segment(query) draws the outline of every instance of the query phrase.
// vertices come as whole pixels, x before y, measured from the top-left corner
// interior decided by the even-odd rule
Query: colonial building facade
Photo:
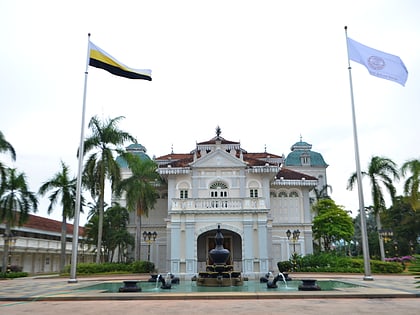
[[[56,273],[60,271],[61,239],[61,228],[62,222],[34,215],[29,215],[28,221],[21,226],[16,226],[11,229],[12,235],[5,236],[5,226],[2,222],[0,225],[0,234],[3,238],[0,242],[0,265],[3,261],[4,249],[5,242],[8,242],[9,248],[9,254],[6,260],[8,268],[16,266],[23,269],[21,270],[30,274],[49,273]],[[91,252],[83,238],[85,228],[79,227],[79,241],[78,262],[94,262],[95,254]],[[72,252],[73,224],[67,224],[66,231],[67,231],[66,244],[66,265],[70,264]]]
[[[212,263],[208,253],[214,246],[214,237],[219,224],[224,237],[224,247],[229,249],[231,253],[228,263],[248,277],[256,277],[271,270],[277,270],[276,263],[280,261],[288,260],[294,252],[303,255],[313,253],[312,222],[313,216],[311,212],[310,195],[323,179],[322,185],[326,185],[326,172],[327,164],[316,161],[316,165],[311,165],[311,157],[318,157],[305,142],[300,141],[293,147],[290,158],[266,152],[258,153],[251,153],[242,148],[240,142],[230,141],[221,136],[220,128],[216,128],[216,136],[207,141],[198,143],[190,153],[173,153],[155,158],[159,173],[165,181],[165,185],[158,185],[159,198],[153,210],[149,211],[149,217],[142,217],[142,231],[158,233],[155,240],[146,239],[141,246],[142,259],[150,258],[155,264],[159,272],[170,272],[180,275],[191,276],[205,270],[207,265]],[[133,144],[126,149],[142,158],[148,158],[145,148],[139,144]],[[122,159],[118,158],[122,171],[123,178],[130,176],[130,171]],[[287,230],[291,231],[300,230],[299,239],[288,238]],[[295,165],[294,155],[302,155],[303,164]],[[132,213],[129,228],[134,232],[134,218]],[[115,200],[124,206],[124,199]],[[292,165],[287,166],[288,159]]]

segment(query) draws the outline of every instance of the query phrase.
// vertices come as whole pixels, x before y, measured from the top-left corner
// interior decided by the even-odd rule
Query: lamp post
[[[392,238],[393,234],[393,231],[389,229],[380,229],[379,232],[380,237],[382,238],[385,243],[385,244],[389,242]],[[385,257],[383,258],[386,258],[386,254]],[[387,252],[388,251],[384,252],[387,253]]]
[[[153,233],[149,231],[150,232],[144,231],[143,234],[144,241],[148,244],[148,256],[147,260],[150,261],[150,253],[151,243],[152,243],[156,240],[157,236],[157,232],[155,230]]]
[[[298,241],[300,234],[300,233],[299,229],[295,230],[292,233],[289,229],[286,231],[286,235],[289,241],[291,236],[292,236],[291,242],[292,240],[293,250],[292,259],[294,270],[296,270],[296,244]]]

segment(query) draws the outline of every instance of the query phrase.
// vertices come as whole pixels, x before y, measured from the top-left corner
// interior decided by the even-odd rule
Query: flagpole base
[[[78,283],[78,280],[76,279],[70,279],[69,278],[68,283]]]
[[[363,278],[363,280],[368,281],[372,281],[375,279],[371,276],[366,276],[366,274]]]

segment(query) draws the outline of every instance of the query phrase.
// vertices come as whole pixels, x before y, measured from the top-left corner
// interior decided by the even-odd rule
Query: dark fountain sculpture
[[[213,262],[213,265],[207,265],[206,272],[199,272],[198,278],[196,280],[198,286],[211,286],[215,287],[217,286],[221,287],[234,286],[243,286],[243,280],[241,276],[241,272],[233,271],[233,265],[227,265],[226,263],[230,255],[230,250],[223,248],[223,242],[224,238],[221,232],[220,225],[218,225],[217,232],[215,236],[215,241],[216,245],[214,249],[210,250],[209,254]]]

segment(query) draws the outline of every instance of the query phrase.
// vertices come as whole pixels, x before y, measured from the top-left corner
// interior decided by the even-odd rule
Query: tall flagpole
[[[348,43],[347,36],[347,26],[345,26],[345,32],[347,49],[350,90],[351,97],[352,115],[353,126],[354,144],[355,151],[356,171],[357,181],[359,202],[359,206],[361,226],[362,243],[364,263],[364,280],[373,280],[371,273],[370,259],[366,223],[366,216],[364,204],[363,192],[362,181],[358,143],[357,131],[355,109],[354,102],[353,89],[351,69],[350,63]]]
[[[76,201],[73,228],[72,254],[71,263],[70,278],[67,283],[77,283],[76,272],[77,266],[78,246],[79,222],[81,202],[81,194],[82,172],[83,163],[84,139],[85,114],[86,108],[86,96],[87,86],[88,70],[90,55],[90,32],[88,35],[88,43],[87,58],[85,72],[84,88],[83,99],[82,116],[81,129],[80,142],[78,154],[78,170],[76,192]]]

